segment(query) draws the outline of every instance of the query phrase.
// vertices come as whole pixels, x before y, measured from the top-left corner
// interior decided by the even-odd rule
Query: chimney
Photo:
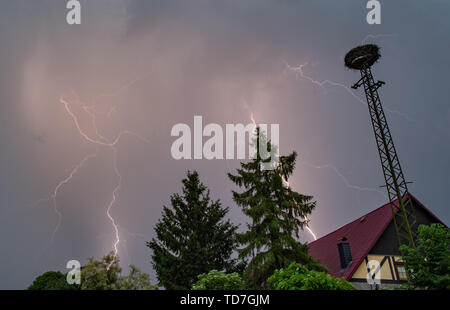
[[[341,268],[344,270],[348,268],[351,265],[352,261],[350,246],[348,242],[346,237],[343,237],[343,238],[339,240],[338,244],[339,255],[341,264]]]

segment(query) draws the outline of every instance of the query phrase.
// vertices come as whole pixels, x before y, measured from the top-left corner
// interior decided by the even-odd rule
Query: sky
[[[314,196],[317,206],[310,217],[310,226],[319,238],[387,202],[381,168],[363,91],[349,89],[359,78],[359,73],[345,68],[343,59],[347,51],[360,44],[373,43],[380,45],[382,58],[373,68],[375,78],[386,82],[379,92],[399,156],[411,193],[448,225],[450,218],[447,196],[450,149],[450,108],[447,97],[450,39],[449,1],[440,0],[418,1],[382,1],[380,26],[366,23],[366,1],[268,0],[187,1],[119,0],[81,1],[81,25],[67,25],[65,0],[0,0],[0,235],[1,250],[0,289],[25,289],[39,275],[50,270],[66,271],[66,263],[73,259],[86,263],[88,257],[99,258],[114,249],[116,237],[112,221],[117,225],[120,241],[117,247],[123,268],[132,263],[156,280],[151,264],[151,252],[144,243],[154,237],[154,226],[172,193],[179,192],[187,170],[197,170],[203,183],[210,188],[212,197],[230,208],[228,218],[243,227],[247,220],[232,200],[231,190],[237,190],[225,173],[234,171],[240,165],[238,160],[176,160],[171,157],[172,127],[181,122],[193,127],[194,116],[202,115],[204,124],[249,124],[251,112],[258,124],[280,124],[280,154],[299,153],[296,168],[290,181],[291,187],[298,192]],[[308,243],[313,238],[305,230],[301,239]]]

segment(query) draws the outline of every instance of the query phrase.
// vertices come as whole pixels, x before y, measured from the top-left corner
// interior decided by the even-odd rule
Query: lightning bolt
[[[117,179],[117,184],[113,191],[112,195],[112,199],[109,204],[107,210],[107,216],[111,222],[114,229],[115,236],[115,240],[113,245],[114,251],[114,256],[117,256],[118,252],[118,246],[120,241],[119,230],[118,226],[115,219],[112,216],[110,212],[116,201],[117,192],[120,190],[122,182],[122,177],[118,169],[117,164],[117,149],[113,147],[113,159],[114,169]],[[113,263],[114,262],[111,262],[107,269],[108,271]]]
[[[313,231],[309,226],[309,223],[310,221],[306,216],[302,218],[304,220],[306,225],[305,226],[308,231],[312,236],[315,239],[313,240],[317,240],[317,236],[316,235]],[[291,187],[289,182],[286,180],[284,176],[282,176],[282,181],[285,186],[289,191]],[[295,200],[294,199],[295,204],[297,204]]]
[[[128,230],[123,226],[117,224],[118,229],[121,233],[122,235],[129,236],[137,240],[148,240],[152,238],[142,233],[136,232],[132,232]],[[102,240],[109,238],[111,234],[109,233],[101,233],[95,238]],[[124,245],[125,247],[128,240],[126,237],[122,236],[121,240],[120,238],[121,243],[123,243],[122,248]],[[130,258],[129,255],[128,258]]]
[[[294,73],[296,78],[300,80],[302,79],[310,82],[313,84],[318,86],[322,88],[326,85],[328,85],[342,88],[360,103],[366,107],[367,103],[360,97],[353,92],[349,87],[344,84],[326,79],[322,81],[317,80],[305,74],[303,69],[310,64],[307,62],[296,67],[289,65],[286,61],[282,60],[285,64],[286,70],[290,71]],[[415,120],[408,115],[399,111],[383,107],[387,112],[398,115],[398,116],[402,117],[411,122],[415,122]]]
[[[83,109],[91,118],[97,138],[89,136],[82,128],[79,123],[78,117],[73,112],[70,107],[70,102],[61,95],[60,101],[64,106],[67,113],[72,119],[78,132],[82,138],[88,142],[101,146],[108,147],[111,149],[113,156],[113,169],[117,179],[117,183],[113,191],[111,200],[107,207],[106,214],[112,225],[113,226],[115,239],[113,244],[114,256],[117,256],[120,239],[119,227],[115,218],[112,216],[111,211],[117,200],[117,196],[122,184],[122,176],[119,170],[117,160],[117,147],[116,147],[123,135],[131,135],[136,137],[146,143],[150,143],[151,142],[136,133],[126,130],[120,132],[114,140],[110,141],[102,135],[100,133],[96,123],[96,117],[95,104],[90,106],[84,105],[78,100],[76,101],[81,104]],[[109,269],[111,265],[107,267]]]
[[[67,177],[63,180],[57,184],[51,197],[52,203],[53,201],[53,206],[54,210],[58,217],[57,225],[56,225],[51,237],[51,243],[53,243],[55,235],[59,228],[61,224],[62,218],[62,214],[59,210],[57,206],[57,195],[61,188],[72,180],[74,176],[90,158],[97,156],[97,154],[90,154],[92,155],[87,155],[82,161],[75,166]]]
[[[115,139],[108,139],[101,134],[97,124],[97,117],[100,113],[96,111],[97,99],[102,98],[113,97],[118,95],[145,77],[132,80],[123,86],[116,92],[98,95],[92,99],[92,105],[85,104],[80,100],[75,91],[71,92],[73,98],[68,100],[66,95],[60,96],[59,101],[63,106],[66,113],[71,119],[80,137],[87,142],[100,147],[105,147],[111,150],[113,157],[113,168],[117,182],[112,192],[112,196],[106,210],[106,215],[113,228],[114,234],[114,239],[113,246],[114,256],[117,256],[119,250],[120,236],[119,226],[116,219],[112,216],[111,211],[113,207],[117,204],[117,197],[122,185],[122,176],[119,169],[117,159],[117,147],[122,137],[126,135],[133,136],[142,141],[150,145],[150,141],[138,134],[128,130],[124,130],[118,133]],[[59,217],[51,238],[51,243],[53,243],[56,234],[62,222],[62,215],[57,205],[57,197],[62,187],[70,182],[74,176],[86,163],[90,159],[98,155],[96,153],[87,156],[71,170],[68,176],[57,184],[50,198],[38,200],[39,202],[52,200],[54,210]],[[72,109],[72,104],[78,104],[81,108],[89,117],[96,135],[91,135],[86,132],[80,124],[79,118]],[[114,108],[112,107],[108,113],[108,117]],[[109,269],[111,265],[106,268]]]
[[[301,161],[301,164],[316,169],[330,169],[342,180],[346,187],[347,187],[354,190],[361,191],[367,191],[374,192],[378,193],[387,199],[388,198],[383,191],[372,188],[362,187],[350,184],[350,183],[343,173],[340,172],[335,166],[328,164],[323,165],[319,166],[313,165],[305,161]]]

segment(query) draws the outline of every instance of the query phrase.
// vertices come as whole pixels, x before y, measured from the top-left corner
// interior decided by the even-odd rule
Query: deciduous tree
[[[119,264],[119,257],[110,252],[109,254],[105,256],[100,260],[94,260],[94,258],[88,258],[88,265],[81,267],[81,290],[149,290],[156,289],[156,287],[150,283],[149,275],[140,271],[137,267],[130,265],[130,272],[127,276],[122,276],[122,269]]]
[[[441,224],[436,223],[429,226],[421,225],[418,228],[418,235],[416,248],[411,248],[405,245],[400,248],[407,254],[402,257],[409,274],[408,284],[409,288],[434,289],[450,289],[450,230]]]
[[[54,271],[48,271],[41,275],[36,278],[33,282],[28,288],[30,290],[80,290],[79,286],[75,284],[68,284],[66,279],[66,275],[60,272]]]

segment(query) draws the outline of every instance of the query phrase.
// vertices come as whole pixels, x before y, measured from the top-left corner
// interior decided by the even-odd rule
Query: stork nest
[[[360,70],[371,66],[378,61],[381,56],[379,52],[380,48],[374,44],[367,44],[369,45],[364,45],[356,47],[351,50],[346,54],[345,59],[345,66],[351,69]]]

